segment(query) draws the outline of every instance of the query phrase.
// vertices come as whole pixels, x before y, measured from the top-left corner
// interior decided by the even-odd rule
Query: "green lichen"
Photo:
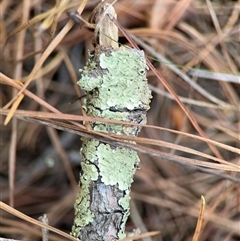
[[[76,201],[74,206],[75,210],[75,216],[74,225],[72,230],[71,235],[77,238],[82,227],[86,226],[89,223],[93,221],[94,214],[90,211],[90,197],[89,192],[90,192],[89,188],[92,181],[96,181],[98,178],[98,172],[96,167],[92,164],[90,164],[86,159],[84,163],[84,160],[81,166],[83,174],[81,177],[79,190]]]
[[[149,98],[150,92],[148,88],[146,88],[146,64],[141,55],[141,52],[133,49],[123,49],[119,51],[112,52],[111,56],[107,56],[103,53],[100,57],[100,64],[101,68],[108,70],[108,74],[103,76],[104,78],[101,87],[102,92],[106,92],[106,101],[99,103],[99,101],[93,106],[105,107],[107,108],[113,106],[117,108],[126,108],[132,110],[136,107],[140,108],[145,106],[149,104]],[[121,101],[119,101],[119,94],[121,94]]]
[[[119,50],[100,54],[99,60],[95,63],[94,68],[85,68],[82,72],[81,79],[77,82],[81,87],[86,90],[87,98],[84,108],[89,116],[105,118],[123,121],[129,121],[130,117],[129,116],[130,111],[142,109],[146,111],[148,110],[151,97],[151,93],[148,87],[146,76],[146,63],[142,51],[124,48]],[[123,133],[122,126],[109,124],[100,125],[101,126],[95,125],[95,130],[107,132]],[[142,115],[142,124],[146,123],[146,119],[145,115]],[[128,134],[125,131],[124,134]]]
[[[146,64],[141,57],[141,52],[133,49],[121,49],[123,50],[112,52],[112,56],[107,56],[103,53],[100,57],[100,66],[104,69],[108,69],[108,74],[104,75],[104,78],[101,87],[101,92],[107,94],[103,94],[102,98],[105,98],[105,101],[96,100],[94,106],[102,109],[106,109],[113,106],[117,109],[124,109],[133,110],[136,108],[140,109],[141,108],[149,107],[149,103],[150,101],[149,96],[151,95],[150,91],[147,87],[146,72]]]
[[[130,197],[130,189],[125,191],[125,196],[123,197],[119,200],[119,204],[125,209],[123,210],[126,210],[124,215],[122,221],[118,235],[119,238],[122,239],[126,237],[125,230],[126,223],[129,215],[130,213],[129,203],[131,198]]]
[[[120,225],[120,229],[118,233],[118,237],[119,239],[123,239],[126,238],[125,227],[127,219],[129,215],[129,213],[127,217],[126,215],[126,217],[122,222],[121,227]]]
[[[81,152],[84,156],[84,160],[87,160],[93,163],[98,159],[96,152],[97,146],[99,145],[99,141],[94,139],[84,138],[82,138],[83,144],[81,150]]]
[[[124,148],[114,148],[107,144],[100,144],[97,150],[98,162],[98,166],[100,171],[101,179],[106,185],[118,185],[120,190],[128,190],[133,182],[133,176],[135,172],[139,159],[136,151]]]
[[[129,194],[130,194],[130,189],[128,190],[126,190],[126,195],[122,198],[119,200],[119,204],[125,209],[128,209],[129,207],[129,203],[131,198]]]

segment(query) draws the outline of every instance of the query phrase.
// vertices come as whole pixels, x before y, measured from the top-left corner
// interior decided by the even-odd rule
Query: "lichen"
[[[130,188],[128,191],[127,189],[125,193],[126,195],[119,200],[119,204],[125,209],[128,209],[129,207],[129,203],[131,198],[129,194],[130,194]]]
[[[125,191],[125,196],[123,197],[119,200],[119,204],[122,206],[125,211],[121,224],[120,229],[118,233],[118,237],[121,239],[125,238],[126,236],[125,231],[125,227],[128,217],[130,213],[129,203],[131,198],[130,197],[130,189]]]
[[[98,140],[86,138],[82,138],[83,143],[82,145],[81,152],[84,158],[83,159],[83,163],[85,159],[86,160],[87,160],[93,163],[94,163],[94,161],[98,159],[98,157],[96,153],[97,147],[98,146],[100,142]]]
[[[96,99],[96,104],[93,106],[98,106],[102,109],[113,107],[123,109],[133,110],[136,108],[140,109],[145,107],[149,108],[149,103],[150,101],[149,96],[151,95],[150,91],[146,86],[147,81],[146,76],[146,63],[140,57],[141,52],[133,49],[121,49],[123,50],[112,52],[112,56],[107,56],[103,53],[101,54],[100,59],[100,64],[101,68],[108,70],[108,74],[103,76],[104,78],[101,87],[101,92],[107,94],[104,94],[106,102],[105,100],[100,103]],[[118,99],[121,98],[121,101]]]
[[[133,176],[135,172],[137,163],[140,162],[136,151],[124,148],[116,148],[112,147],[108,144],[100,144],[96,151],[98,158],[98,165],[102,181],[107,185],[118,185],[120,190],[128,190],[133,182]]]
[[[81,87],[87,91],[87,97],[85,109],[86,109],[89,116],[99,117],[124,121],[129,121],[129,111],[138,109],[148,110],[151,97],[151,93],[148,87],[146,76],[146,68],[147,68],[145,60],[143,56],[143,52],[133,49],[124,48],[117,51],[112,51],[110,55],[108,54],[102,53],[99,58],[98,68],[87,68],[83,70],[81,78],[78,83]],[[99,73],[99,68],[102,68],[102,73]]]
[[[90,210],[90,194],[89,196],[90,189],[90,185],[92,181],[96,181],[98,177],[98,172],[96,167],[92,164],[91,164],[86,160],[81,164],[83,174],[81,177],[79,190],[76,201],[74,206],[75,210],[75,214],[74,225],[72,230],[71,235],[75,237],[78,237],[80,229],[85,226],[89,223],[93,221],[93,217],[94,217],[93,213]]]

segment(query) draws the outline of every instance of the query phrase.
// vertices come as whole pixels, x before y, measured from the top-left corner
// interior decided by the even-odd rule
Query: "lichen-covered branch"
[[[86,98],[84,108],[88,116],[105,118],[120,121],[131,122],[139,124],[146,124],[146,113],[149,108],[151,96],[146,77],[146,70],[147,68],[143,51],[127,48],[118,48],[118,30],[111,20],[107,17],[107,13],[116,17],[115,11],[112,5],[116,0],[107,0],[101,2],[94,10],[90,18],[90,23],[96,25],[94,43],[96,47],[94,53],[90,55],[86,66],[82,71],[81,78],[78,83],[86,92]],[[129,213],[130,190],[133,177],[139,162],[137,152],[129,149],[107,144],[94,139],[82,138],[83,144],[81,149],[82,157],[79,191],[75,205],[75,218],[72,230],[72,235],[84,241],[111,241],[118,240],[125,237],[125,226]],[[106,133],[110,133],[131,136],[136,136],[140,130],[140,126],[127,126],[115,124],[110,124],[98,122],[91,122],[90,125],[93,130]]]
[[[125,148],[113,146],[91,139],[83,138],[83,145],[81,151],[83,158],[81,163],[82,169],[80,180],[80,187],[77,199],[75,205],[75,218],[72,231],[72,235],[86,241],[109,241],[117,240],[125,237],[125,224],[129,215],[129,211],[130,189],[134,174],[139,162],[138,154],[135,151]],[[106,118],[111,119],[144,124],[146,121],[146,113],[149,108],[151,96],[146,77],[146,65],[143,51],[126,48],[114,49],[110,47],[97,46],[94,54],[89,56],[88,62],[86,66],[82,71],[82,76],[78,83],[86,92],[87,96],[84,108],[89,116]],[[136,136],[140,130],[140,126],[126,126],[114,124],[109,124],[97,122],[92,122],[90,127],[94,130],[109,133]]]

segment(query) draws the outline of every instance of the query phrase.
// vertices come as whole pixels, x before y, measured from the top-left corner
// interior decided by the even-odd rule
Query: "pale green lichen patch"
[[[128,217],[130,213],[129,203],[131,198],[130,197],[129,192],[130,194],[130,188],[128,191],[127,189],[124,197],[123,197],[119,200],[119,204],[124,208],[125,212],[123,216],[123,217],[120,228],[118,235],[119,238],[122,239],[126,237],[125,230],[125,228]]]
[[[94,100],[93,106],[102,110],[108,109],[109,107],[122,108],[127,108],[128,110],[132,110],[136,108],[149,108],[149,105],[151,93],[147,85],[146,74],[146,66],[145,59],[143,62],[143,58],[140,58],[141,52],[136,50],[128,49],[121,49],[121,50],[112,52],[110,56],[106,56],[103,52],[100,56],[100,65],[102,69],[108,69],[107,74],[102,76],[102,80],[101,89],[97,91],[99,91],[99,97]]]
[[[127,216],[126,221],[123,221],[121,225],[120,229],[118,233],[118,237],[119,239],[123,239],[126,238],[125,228],[126,222],[128,217]]]
[[[75,210],[75,216],[74,225],[71,233],[73,237],[78,237],[80,229],[85,226],[89,223],[93,221],[94,214],[90,211],[90,197],[89,192],[90,192],[89,188],[92,181],[96,181],[98,178],[98,172],[96,167],[92,164],[90,164],[86,161],[87,162],[83,162],[81,166],[82,166],[83,175],[81,177],[80,186],[76,201],[74,206]]]
[[[130,190],[126,190],[126,195],[119,200],[119,204],[125,209],[128,209],[129,207],[129,203],[131,198],[129,194],[130,194]]]
[[[76,83],[79,84],[84,90],[89,91],[90,91],[95,88],[100,87],[102,83],[102,79],[101,76],[97,75],[97,73],[95,73],[96,65],[97,64],[93,61],[92,60],[93,56],[90,54],[89,53],[89,58],[87,63],[84,69],[80,69],[81,77],[81,79]]]
[[[86,75],[82,75],[81,79],[77,82],[81,87],[87,91],[90,91],[94,88],[101,86],[102,82],[102,78],[100,77],[93,77],[95,76],[90,77]],[[85,73],[84,71],[83,73]]]
[[[97,59],[91,57],[87,65],[82,72],[81,78],[77,83],[86,91],[87,97],[85,100],[84,108],[88,116],[98,117],[122,121],[132,122],[144,124],[146,123],[146,111],[148,110],[151,97],[151,92],[148,87],[146,76],[146,71],[147,67],[143,52],[135,49],[122,48],[117,50],[107,49],[100,54]],[[91,127],[97,131],[128,135],[136,135],[138,131],[133,130],[132,127],[124,127],[120,125],[96,123]],[[139,111],[138,115],[134,116],[136,111]]]
[[[98,158],[97,153],[96,155],[97,146],[98,146],[100,142],[98,140],[86,138],[82,138],[83,144],[81,150],[82,155],[84,156],[84,160],[87,160],[94,163]]]
[[[139,159],[136,151],[124,148],[111,148],[110,144],[105,144],[101,143],[97,149],[98,161],[98,166],[100,171],[101,179],[106,185],[118,185],[120,190],[128,190],[133,182],[133,175],[135,174],[136,166],[139,162]]]

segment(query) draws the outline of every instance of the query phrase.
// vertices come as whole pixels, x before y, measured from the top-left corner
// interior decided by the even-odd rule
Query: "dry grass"
[[[240,197],[239,186],[240,156],[240,135],[239,100],[240,96],[239,57],[239,18],[240,6],[239,1],[182,0],[178,1],[142,0],[119,0],[115,5],[120,23],[134,35],[135,42],[142,48],[164,80],[158,78],[151,69],[148,73],[149,83],[153,92],[153,98],[148,116],[148,125],[142,130],[136,146],[132,145],[139,153],[141,160],[140,168],[136,174],[132,189],[131,216],[127,225],[127,232],[138,227],[142,232],[161,231],[159,235],[141,239],[145,241],[189,241],[236,241],[240,239]],[[79,101],[73,102],[81,94],[76,82],[79,76],[78,69],[84,67],[88,49],[93,49],[91,43],[92,33],[72,23],[66,13],[66,9],[78,9],[86,19],[98,1],[57,1],[29,0],[16,1],[4,0],[0,2],[1,64],[1,112],[1,201],[15,207],[11,210],[1,203],[1,237],[23,240],[40,240],[42,233],[39,223],[32,221],[46,212],[50,225],[66,233],[70,232],[73,219],[73,207],[80,168],[79,163],[81,158],[79,152],[81,144],[80,137],[85,132],[84,127],[76,122],[84,119]],[[12,120],[7,126],[3,125],[12,103],[23,96]],[[202,229],[196,229],[201,203],[201,194],[205,199],[205,210],[202,209],[203,215]],[[68,240],[63,236],[50,232],[50,240]],[[118,145],[127,145],[117,137],[111,137],[110,143],[118,140]],[[24,83],[27,88],[23,95],[17,95],[18,91]],[[124,44],[128,44],[123,36],[119,41]],[[16,210],[20,211],[27,216],[22,217]],[[178,104],[172,96],[181,100]],[[102,138],[95,133],[94,138]],[[170,89],[171,95],[165,88]],[[54,128],[64,129],[59,131]]]

